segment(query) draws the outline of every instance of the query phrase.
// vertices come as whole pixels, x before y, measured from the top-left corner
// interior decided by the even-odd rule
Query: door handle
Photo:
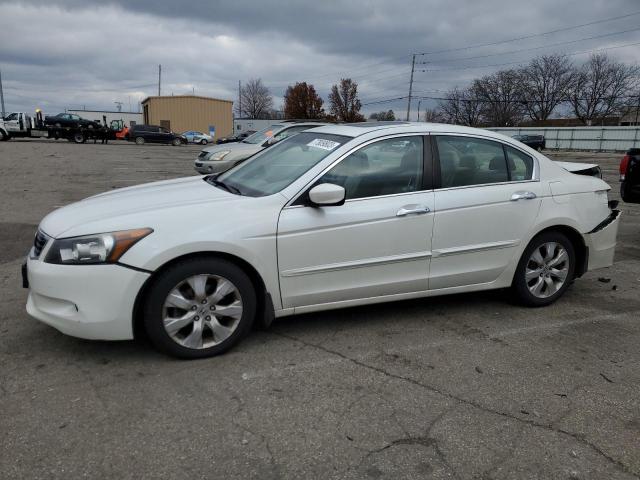
[[[396,216],[400,217],[409,215],[414,214],[425,214],[431,211],[427,206],[423,205],[415,204],[410,205],[406,205],[397,211]]]
[[[537,197],[535,193],[530,191],[518,191],[514,193],[513,193],[510,200],[513,201],[524,200],[522,199],[529,200],[534,199]]]

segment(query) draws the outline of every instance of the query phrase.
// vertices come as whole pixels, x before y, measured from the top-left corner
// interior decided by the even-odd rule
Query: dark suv
[[[546,148],[546,141],[544,135],[514,135],[513,138],[538,151],[540,151]]]
[[[186,137],[174,133],[166,128],[154,125],[150,125],[136,124],[130,128],[127,140],[132,141],[139,145],[141,145],[147,142],[154,143],[172,144],[172,145],[177,146],[188,143]]]

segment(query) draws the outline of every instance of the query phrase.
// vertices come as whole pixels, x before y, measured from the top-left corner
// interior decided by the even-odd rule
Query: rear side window
[[[440,162],[441,180],[441,187],[445,188],[496,183],[509,181],[509,174],[502,144],[493,141],[470,137],[454,136],[437,136],[436,139]]]
[[[511,181],[523,181],[532,179],[533,173],[533,158],[514,148],[505,145],[505,150],[507,157],[507,162],[510,174]]]

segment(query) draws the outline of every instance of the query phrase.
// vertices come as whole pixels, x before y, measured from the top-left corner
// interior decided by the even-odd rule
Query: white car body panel
[[[276,316],[399,299],[508,287],[524,248],[536,234],[546,228],[561,225],[580,233],[589,250],[589,268],[599,268],[612,263],[619,217],[602,230],[590,233],[610,215],[606,192],[610,187],[599,178],[569,173],[564,167],[512,139],[494,132],[454,126],[423,123],[364,127],[344,125],[330,125],[317,128],[312,132],[354,136],[279,193],[263,197],[237,196],[207,183],[199,176],[153,183],[103,193],[52,212],[40,223],[40,230],[55,238],[60,238],[147,227],[155,230],[125,253],[117,265],[69,266],[47,264],[41,259],[27,261],[30,286],[29,314],[69,334],[87,338],[124,339],[132,337],[133,304],[143,283],[162,266],[182,256],[199,253],[232,255],[257,271],[273,301]],[[442,133],[469,135],[495,140],[523,151],[535,159],[537,169],[531,181],[421,191],[350,200],[340,206],[316,208],[291,204],[325,171],[348,154],[371,140],[411,134],[434,135]],[[400,209],[418,205],[430,211],[398,217]],[[535,193],[535,198],[511,201],[512,194],[523,191]],[[221,145],[213,148],[229,149],[230,145]]]

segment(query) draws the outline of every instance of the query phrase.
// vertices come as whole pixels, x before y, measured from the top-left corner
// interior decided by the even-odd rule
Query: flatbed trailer
[[[15,112],[4,119],[0,120],[0,140],[8,140],[12,138],[40,138],[63,139],[77,143],[84,143],[89,140],[105,142],[116,139],[116,131],[106,126],[94,127],[72,126],[57,126],[45,125],[41,113],[37,112],[35,117],[31,117],[23,112]]]

